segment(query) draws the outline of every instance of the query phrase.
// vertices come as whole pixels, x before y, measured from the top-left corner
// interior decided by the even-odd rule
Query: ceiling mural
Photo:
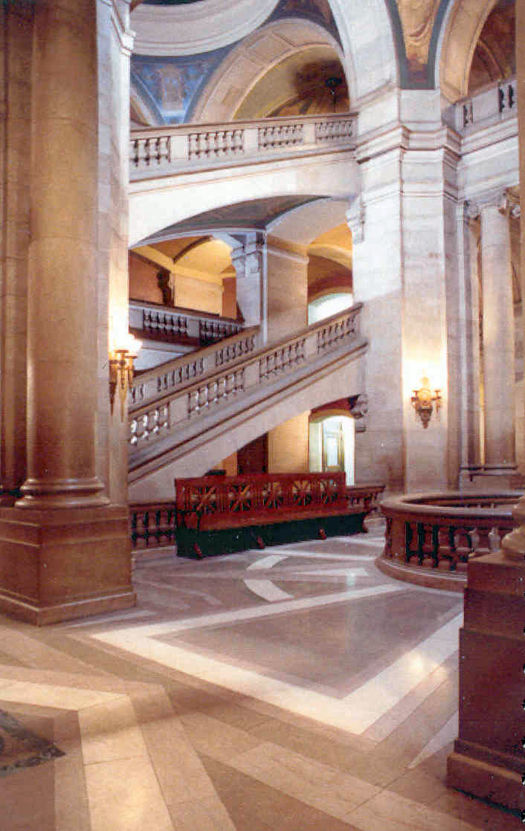
[[[160,124],[179,124],[188,120],[192,104],[211,73],[221,61],[228,49],[225,48],[197,56],[170,58],[161,58],[138,55],[133,55],[131,62],[131,82],[140,95],[145,98],[150,107],[156,114]]]
[[[397,0],[398,9],[404,38],[407,66],[409,77],[414,81],[425,81],[427,77],[427,68],[430,44],[435,20],[441,0]]]
[[[147,103],[149,110],[155,114],[158,124],[177,124],[189,121],[200,92],[204,87],[212,73],[235,43],[217,50],[189,56],[164,57],[133,54],[131,61],[131,82],[138,95]],[[282,0],[266,22],[289,17],[298,17],[312,20],[337,36],[337,29],[327,0]],[[149,0],[145,5],[179,5],[182,0]],[[184,0],[184,2],[198,2],[201,0]]]

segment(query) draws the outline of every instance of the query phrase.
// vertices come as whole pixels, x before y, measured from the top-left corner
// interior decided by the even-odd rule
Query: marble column
[[[514,390],[515,385],[514,354],[514,322],[509,218],[506,196],[500,192],[490,203],[481,205],[481,250],[482,272],[484,411],[485,434],[485,471],[504,474],[515,470],[515,413]]]
[[[27,361],[27,478],[22,488],[23,496],[13,508],[0,508],[0,609],[39,625],[131,606],[136,601],[131,585],[131,564],[127,506],[110,504],[96,471],[97,421],[102,409],[109,409],[109,396],[102,402],[97,401],[98,362],[97,227],[99,216],[98,189],[99,173],[97,29],[96,0],[42,0],[34,5],[33,44],[30,72],[32,83],[30,235],[28,262]]]
[[[96,29],[94,0],[43,0],[35,7],[33,92],[33,146],[31,170],[31,240],[29,250],[28,351],[28,473],[19,507],[67,507],[105,504],[108,500],[101,495],[102,485],[95,475],[95,450],[97,351],[95,332],[97,325],[97,197],[98,167]]]

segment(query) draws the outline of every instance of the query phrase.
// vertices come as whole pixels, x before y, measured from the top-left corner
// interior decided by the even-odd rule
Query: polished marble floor
[[[162,557],[142,561],[134,571],[139,603],[133,610],[38,630],[0,617],[0,831],[324,831],[477,831],[501,831],[521,827],[518,817],[445,787],[445,763],[457,730],[457,641],[462,618],[462,596],[398,583],[378,571],[374,563],[382,542],[381,524],[371,520],[369,534],[282,546],[198,562]]]

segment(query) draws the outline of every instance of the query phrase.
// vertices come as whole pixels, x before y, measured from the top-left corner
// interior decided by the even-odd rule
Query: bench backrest
[[[297,511],[298,516],[311,515],[315,513],[338,512],[347,505],[345,473],[326,473],[257,474],[233,476],[208,476],[175,480],[176,506],[178,524],[191,525],[203,518],[207,527],[212,527],[215,519],[220,523],[226,515],[243,517],[244,521],[252,516],[256,523],[257,517],[276,517],[273,521],[278,522],[280,517]]]

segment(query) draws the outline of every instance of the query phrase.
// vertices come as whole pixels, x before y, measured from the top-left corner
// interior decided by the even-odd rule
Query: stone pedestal
[[[525,568],[521,562],[505,559],[501,552],[476,559],[468,566],[468,587],[465,593],[465,620],[460,635],[460,662],[459,735],[448,761],[448,784],[452,786],[515,810],[525,810],[525,790],[520,782],[525,766],[525,752],[521,744],[525,731],[525,717],[523,706],[525,691],[523,668],[525,655],[523,631],[524,611]]]
[[[136,598],[131,586],[131,563],[127,508],[111,506],[106,508],[58,509],[48,511],[0,508],[0,610],[33,624],[40,625],[127,608],[134,605]]]

